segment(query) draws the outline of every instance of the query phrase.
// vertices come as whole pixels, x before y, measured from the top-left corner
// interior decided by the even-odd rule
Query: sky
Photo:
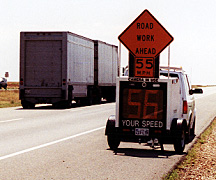
[[[93,39],[102,41],[119,46],[118,36],[146,9],[159,21],[174,38],[174,40],[170,45],[170,58],[171,66],[182,66],[187,72],[191,78],[191,84],[216,85],[216,72],[215,68],[216,64],[216,1],[214,0],[120,0],[39,0],[35,1],[31,0],[0,0],[0,77],[4,76],[5,72],[9,72],[9,76],[8,81],[19,81],[19,53],[20,31],[68,31]],[[121,44],[122,62],[122,67],[128,64],[128,50]],[[160,65],[167,65],[168,61],[168,47],[160,55]]]

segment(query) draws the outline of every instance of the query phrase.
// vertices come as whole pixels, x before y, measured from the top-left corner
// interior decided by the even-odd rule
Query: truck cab
[[[190,83],[187,73],[182,68],[172,67],[160,67],[160,79],[154,79],[132,78],[128,77],[128,71],[126,70],[124,74],[125,76],[117,78],[116,103],[116,115],[109,116],[107,123],[105,133],[107,137],[108,144],[112,150],[116,150],[121,142],[133,142],[144,143],[156,139],[158,140],[162,150],[163,150],[163,144],[173,144],[176,152],[181,153],[184,151],[185,145],[190,136],[195,135],[196,110],[195,105],[194,93],[202,93],[202,89],[192,89]]]

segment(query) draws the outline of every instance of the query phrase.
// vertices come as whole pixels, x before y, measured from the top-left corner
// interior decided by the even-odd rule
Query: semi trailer
[[[69,32],[21,32],[20,35],[20,93],[19,95],[23,108],[33,108],[37,104],[44,103],[53,104],[54,106],[69,107],[74,100],[80,103],[90,104],[99,103],[103,97],[108,101],[115,101],[116,77],[117,67],[118,47],[98,40],[94,40]]]

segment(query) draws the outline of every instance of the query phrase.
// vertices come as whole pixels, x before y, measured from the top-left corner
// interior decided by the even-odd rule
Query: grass
[[[192,88],[196,88],[209,87],[215,87],[216,85],[192,85]]]
[[[212,132],[213,128],[216,128],[216,118],[215,118],[210,125],[200,136],[197,141],[193,146],[188,152],[188,153],[185,157],[183,161],[180,162],[174,170],[165,177],[162,179],[167,180],[180,180],[181,178],[180,176],[181,174],[184,170],[185,169],[190,166],[193,166],[194,162],[199,158],[198,155],[198,153],[200,150],[201,145],[207,142],[207,139]]]
[[[17,82],[8,82],[7,89],[19,89],[19,83]]]
[[[207,85],[192,85],[192,88],[196,88],[209,87]]]
[[[1,89],[0,92],[0,108],[9,107],[21,106],[21,103],[19,99],[19,89],[18,91],[19,86],[18,82],[8,82],[8,90]]]

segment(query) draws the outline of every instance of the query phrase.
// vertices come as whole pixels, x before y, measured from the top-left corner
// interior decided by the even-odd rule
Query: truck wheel
[[[89,105],[89,100],[88,102],[87,98],[80,98],[79,103],[80,101],[80,105],[86,106]]]
[[[190,135],[193,136],[195,135],[195,123],[196,119],[194,117],[194,120],[193,125],[191,130],[190,128]]]
[[[21,102],[23,109],[33,109],[35,106],[35,104],[25,101],[21,101]]]
[[[106,98],[107,102],[115,102],[115,95],[112,96],[112,93],[110,96],[109,94]]]
[[[72,101],[68,100],[64,101],[62,103],[62,108],[71,108],[72,104]]]
[[[72,104],[72,102],[68,100],[63,101],[57,102],[52,104],[53,107],[57,109],[61,109],[70,108]]]
[[[30,102],[30,106],[29,104],[30,109],[34,109],[35,108],[35,104],[31,103]]]
[[[185,138],[186,136],[185,131],[183,128],[181,132],[180,131],[181,135],[181,136],[176,139],[175,138],[174,146],[175,152],[181,154],[183,153],[185,146]]]
[[[107,141],[109,146],[111,150],[117,150],[118,146],[120,145],[120,141],[119,138],[114,135],[108,135],[107,137]]]
[[[23,109],[28,109],[28,105],[26,104],[22,104]]]

